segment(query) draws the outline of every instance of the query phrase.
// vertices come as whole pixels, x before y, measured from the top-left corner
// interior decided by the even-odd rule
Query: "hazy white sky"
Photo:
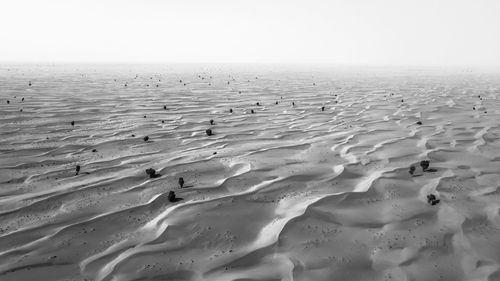
[[[0,0],[0,61],[30,61],[57,62],[61,61],[100,62],[258,62],[386,64],[471,65],[500,65],[500,0],[492,0],[287,0],[72,0]]]

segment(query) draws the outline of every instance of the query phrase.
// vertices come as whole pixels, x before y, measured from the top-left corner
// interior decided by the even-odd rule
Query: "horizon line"
[[[444,68],[500,68],[500,65],[492,64],[468,64],[464,63],[448,64],[402,63],[374,63],[334,62],[306,62],[302,61],[292,62],[271,62],[273,61],[266,62],[260,61],[256,62],[242,61],[236,61],[226,62],[222,61],[218,62],[214,61],[202,61],[198,62],[188,61],[106,61],[102,60],[94,61],[81,61],[77,60],[71,61],[62,60],[58,61],[51,61],[47,60],[35,61],[0,60],[0,65],[12,64],[47,65],[66,65],[70,64],[85,65],[159,65],[163,64],[180,65],[289,65],[322,66],[364,67],[421,67]]]

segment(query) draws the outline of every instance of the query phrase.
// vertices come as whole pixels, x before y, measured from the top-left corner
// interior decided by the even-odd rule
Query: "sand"
[[[292,69],[222,66],[154,66],[2,65],[0,75],[0,280],[454,280],[500,280],[500,149],[499,98],[500,75],[459,69]],[[419,163],[429,159],[431,169],[424,172]],[[432,206],[426,198],[433,193],[440,202]],[[177,200],[169,200],[168,192],[174,190]],[[179,187],[179,177],[184,178],[184,188]],[[152,167],[156,176],[145,174]],[[416,167],[413,175],[408,172],[412,165]]]

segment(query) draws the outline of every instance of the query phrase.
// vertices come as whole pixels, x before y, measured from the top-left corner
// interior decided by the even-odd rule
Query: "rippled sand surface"
[[[499,112],[500,76],[466,71],[422,70],[346,70],[312,71],[218,67],[181,68],[157,66],[85,67],[84,66],[0,66],[0,280],[425,280],[500,280],[500,133]],[[162,176],[149,179],[144,170],[152,167]],[[441,203],[432,205],[427,202],[427,194],[435,194]],[[181,200],[169,203],[167,193],[172,190]],[[420,160],[430,160],[430,171],[422,171]],[[178,186],[179,176],[185,179],[184,189]],[[76,164],[82,166],[79,174],[75,175]],[[205,130],[210,128],[215,135],[207,136]],[[411,165],[416,167],[413,175],[408,172]]]

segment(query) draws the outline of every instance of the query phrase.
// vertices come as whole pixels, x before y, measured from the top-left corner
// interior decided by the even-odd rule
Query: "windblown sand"
[[[65,66],[1,66],[0,77],[0,280],[311,280],[500,280],[500,106],[500,76],[489,73],[436,70],[356,70],[302,71],[217,68],[133,67]],[[434,194],[441,202],[433,206],[427,202],[428,194]],[[166,195],[173,190],[180,201],[170,203]],[[430,171],[422,171],[420,160],[430,160]],[[153,168],[162,176],[150,178],[144,170]],[[185,179],[184,189],[178,186],[179,176]],[[416,167],[414,175],[408,173],[411,165]],[[82,166],[77,176],[75,166]]]

